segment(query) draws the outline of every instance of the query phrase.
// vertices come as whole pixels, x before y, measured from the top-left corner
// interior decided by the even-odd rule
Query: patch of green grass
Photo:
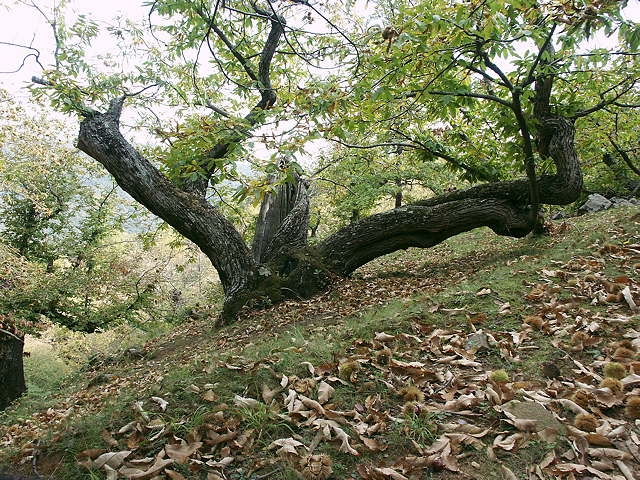
[[[539,348],[536,350],[530,350],[526,353],[521,354],[521,362],[518,367],[522,373],[526,375],[527,379],[545,379],[541,372],[543,362],[552,362],[558,365],[562,370],[562,358],[566,353],[557,349],[551,344],[548,337],[542,337],[542,334],[533,335],[533,344]]]
[[[409,438],[415,441],[422,446],[429,446],[438,436],[438,428],[437,423],[439,419],[437,415],[428,413],[409,413],[404,415],[403,420],[404,418],[403,430]]]
[[[157,337],[166,332],[169,328],[166,323],[158,322],[147,323],[144,330],[131,324],[125,323],[103,331],[99,330],[92,333],[88,333],[73,331],[59,325],[54,325],[43,333],[43,337],[49,340],[60,358],[64,359],[68,364],[76,366],[85,366],[93,359],[112,359],[117,361],[128,348],[137,347],[152,339]]]
[[[30,355],[24,358],[24,368],[28,389],[34,394],[49,392],[57,388],[66,375],[72,372],[72,368],[59,357],[49,343],[32,337],[26,337],[24,349]]]
[[[346,318],[337,331],[337,337],[342,340],[351,343],[354,339],[374,337],[375,333],[383,330],[390,335],[406,331],[406,319],[415,315],[414,307],[415,303],[408,299],[398,299],[390,302],[382,307],[368,310],[365,311],[356,316]]]
[[[277,414],[279,412],[264,404],[260,403],[253,407],[241,407],[236,410],[236,414],[242,419],[242,423],[245,428],[256,430],[256,437],[257,445],[261,448],[266,448],[276,439],[294,435],[297,433],[289,424],[279,418]]]
[[[193,383],[194,377],[194,370],[189,366],[184,366],[180,367],[176,367],[169,370],[162,380],[162,389],[173,392],[183,391],[188,386]]]
[[[78,465],[75,457],[78,453],[88,449],[97,448],[110,449],[102,437],[102,430],[116,425],[121,426],[133,420],[134,416],[132,405],[136,398],[133,392],[124,392],[106,402],[99,411],[89,416],[71,416],[66,430],[73,433],[69,435],[65,435],[53,441],[45,437],[44,444],[50,445],[46,452],[48,456],[60,456],[62,460],[56,473],[56,480],[104,479],[103,474],[96,472],[89,472]]]
[[[217,393],[221,402],[230,403],[236,395],[246,396],[246,392],[249,388],[252,376],[244,372],[228,369],[223,367],[219,367],[212,370],[211,374],[207,374],[204,378],[207,383],[211,383],[216,386],[213,390]]]
[[[60,358],[49,343],[27,335],[24,350],[31,355],[24,358],[25,381],[27,388],[27,392],[4,411],[0,411],[0,425],[11,425],[25,420],[35,411],[46,410],[59,398],[65,394],[75,390],[81,381],[77,368],[68,365]]]
[[[171,416],[165,415],[169,428],[175,431],[178,436],[185,436],[206,423],[206,417],[211,411],[204,405],[200,405],[192,409],[187,409],[182,411],[185,415],[181,417],[177,417],[176,414],[180,414],[182,410],[177,410],[172,412]]]
[[[350,382],[346,385],[338,384],[335,385],[335,390],[332,396],[332,402],[336,404],[340,409],[345,408],[345,409],[352,408],[355,402],[360,396],[359,392],[356,389]]]

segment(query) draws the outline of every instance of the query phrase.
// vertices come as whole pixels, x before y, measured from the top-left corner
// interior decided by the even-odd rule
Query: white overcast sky
[[[47,67],[51,62],[54,45],[52,34],[52,30],[34,8],[22,5],[6,6],[7,14],[2,11],[2,6],[13,2],[15,0],[0,0],[0,41],[24,45],[32,45],[40,50],[42,54],[41,62]],[[144,6],[142,0],[70,0],[68,8],[68,25],[78,15],[84,14],[99,22],[111,23],[115,17],[122,16],[141,23],[147,18],[149,6]],[[0,84],[16,94],[33,75],[38,75],[41,69],[31,57],[19,73],[13,74],[0,74]],[[0,72],[12,71],[19,67],[27,50],[0,44]],[[96,52],[108,50],[110,45],[97,39],[92,46]],[[306,25],[307,30],[326,29],[323,21],[319,20],[311,25]],[[367,0],[356,0],[355,6],[365,13],[371,9],[366,7]],[[34,0],[38,5],[42,5],[44,12],[56,0]]]

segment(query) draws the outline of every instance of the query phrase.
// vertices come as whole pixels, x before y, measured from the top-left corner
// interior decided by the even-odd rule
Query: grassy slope
[[[214,331],[209,318],[195,319],[145,346],[146,359],[128,359],[84,374],[75,372],[56,393],[38,392],[37,402],[24,402],[0,417],[0,465],[14,465],[24,460],[36,440],[42,449],[37,461],[40,470],[61,479],[104,478],[100,472],[88,472],[77,465],[75,455],[86,449],[107,447],[102,430],[114,431],[138,417],[131,405],[141,399],[150,411],[148,400],[154,394],[170,402],[166,412],[155,413],[175,436],[184,437],[208,423],[207,415],[224,403],[232,406],[234,395],[261,399],[261,386],[277,387],[276,375],[309,377],[304,361],[320,367],[362,353],[377,332],[414,334],[436,327],[453,329],[462,337],[473,330],[469,318],[485,331],[495,334],[520,330],[523,316],[533,314],[537,307],[525,298],[533,285],[543,280],[542,269],[552,270],[574,257],[602,258],[597,249],[604,243],[640,243],[638,210],[620,209],[567,221],[566,228],[546,237],[519,239],[501,238],[484,229],[461,235],[431,249],[402,252],[382,258],[358,271],[352,279],[341,281],[329,293],[309,301],[285,303],[262,311],[252,312],[236,325]],[[455,414],[442,413],[405,417],[403,423],[391,422],[380,440],[388,444],[386,452],[369,452],[353,438],[361,457],[346,454],[324,441],[315,451],[329,454],[333,460],[334,478],[351,478],[358,464],[389,462],[413,449],[413,440],[425,446],[438,436],[438,424],[451,421]],[[282,419],[277,408],[244,408],[231,406],[226,414],[238,419],[242,431],[253,429],[253,447],[227,471],[229,478],[254,478],[243,474],[256,458],[273,459],[274,453],[266,448],[274,439],[295,436],[309,446],[316,432]],[[395,418],[401,418],[402,401],[394,391],[407,377],[371,367],[364,361],[365,369],[356,373],[355,382],[336,383],[332,401],[336,410],[347,411],[365,403],[366,397],[378,395],[383,408]],[[534,331],[529,338],[532,349],[520,352],[520,363],[507,360],[494,348],[474,358],[481,364],[480,372],[504,368],[513,379],[542,382],[540,363],[551,360],[568,369],[566,354],[551,344],[553,337]],[[537,463],[557,445],[535,440],[502,460],[518,474],[522,465]],[[489,460],[483,452],[470,451],[460,466],[472,478],[503,478],[497,463]],[[638,272],[614,260],[606,260],[601,274],[610,278],[626,273],[638,284]],[[131,443],[141,455],[156,453],[167,440],[163,437],[150,442],[147,435]],[[278,469],[270,478],[297,478],[290,467],[276,463]],[[109,382],[88,388],[88,380],[104,373],[116,375]],[[596,348],[575,355],[584,362],[602,353]],[[409,349],[396,347],[403,360],[420,360],[419,351],[414,359]],[[217,397],[215,401],[204,401],[201,394],[211,386]],[[489,425],[498,421],[489,406],[483,412]],[[186,478],[200,478],[182,466],[176,467]],[[433,473],[433,478],[460,478],[453,473]],[[479,297],[475,293],[490,287],[491,293]],[[511,307],[505,314],[498,311],[507,302]],[[637,314],[631,328],[640,325]],[[595,314],[605,307],[590,307]],[[275,468],[267,467],[260,475]]]

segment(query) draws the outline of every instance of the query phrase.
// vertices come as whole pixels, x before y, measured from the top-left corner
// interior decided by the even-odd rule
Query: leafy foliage
[[[636,188],[640,183],[640,176],[639,137],[637,113],[632,110],[621,110],[613,114],[603,111],[582,119],[577,141],[584,166],[586,189],[623,197],[638,192]]]
[[[625,2],[599,2],[594,6],[579,7],[557,2],[524,1],[516,2],[394,2],[393,7],[381,1],[380,10],[360,36],[366,61],[362,73],[334,94],[336,107],[330,110],[332,124],[325,130],[339,139],[367,137],[369,145],[401,139],[426,156],[439,156],[470,181],[514,178],[524,171],[523,127],[536,136],[535,83],[541,76],[554,78],[550,104],[551,113],[580,116],[608,105],[602,116],[615,117],[629,104],[637,104],[635,86],[639,76],[638,57],[632,54],[639,26],[620,14]],[[515,95],[522,109],[523,122],[520,126],[513,111]],[[389,42],[381,40],[381,22],[394,32]],[[590,48],[594,34],[611,46]],[[543,173],[547,168],[544,158],[537,157],[536,162]],[[542,48],[548,41],[553,48],[547,51]]]
[[[143,25],[122,17],[103,27],[87,16],[66,17],[63,3],[45,13],[57,35],[55,66],[44,72],[44,82],[33,88],[37,96],[47,95],[58,109],[89,116],[94,109],[105,110],[109,100],[124,93],[139,117],[131,123],[156,137],[146,153],[178,185],[207,181],[214,191],[212,198],[237,220],[251,224],[225,205],[236,205],[248,198],[258,204],[286,175],[277,174],[281,160],[315,163],[316,147],[310,142],[321,137],[344,144],[329,156],[347,164],[334,167],[332,181],[352,189],[330,200],[341,205],[338,216],[342,221],[354,211],[369,211],[376,202],[409,182],[429,183],[429,191],[443,191],[426,171],[448,169],[459,178],[443,173],[447,186],[515,178],[527,173],[550,173],[551,162],[531,146],[539,139],[535,86],[543,78],[554,79],[547,113],[580,117],[596,112],[606,124],[623,115],[625,107],[637,103],[638,57],[632,53],[640,37],[640,28],[621,13],[628,2],[606,0],[590,5],[575,5],[553,0],[438,2],[368,2],[365,11],[358,2],[272,3],[161,0],[148,3],[149,13]],[[344,147],[402,144],[405,152],[414,152],[396,159],[392,150],[378,149],[375,157],[403,172],[393,181],[367,169],[358,174],[350,165],[358,153],[344,154]],[[587,167],[594,165],[593,179],[604,178],[589,141],[593,127],[585,125],[583,152],[588,153]],[[112,52],[94,55],[89,45],[96,39],[114,44]],[[265,54],[278,22],[284,37],[271,56]],[[434,163],[424,171],[422,162]]]

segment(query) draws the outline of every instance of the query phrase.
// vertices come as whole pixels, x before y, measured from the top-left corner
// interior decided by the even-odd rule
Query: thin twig
[[[488,100],[496,102],[509,108],[513,108],[512,104],[503,99],[493,95],[483,94],[472,92],[462,92],[440,91],[430,91],[427,93],[434,95],[453,96],[457,96],[475,98]]]

